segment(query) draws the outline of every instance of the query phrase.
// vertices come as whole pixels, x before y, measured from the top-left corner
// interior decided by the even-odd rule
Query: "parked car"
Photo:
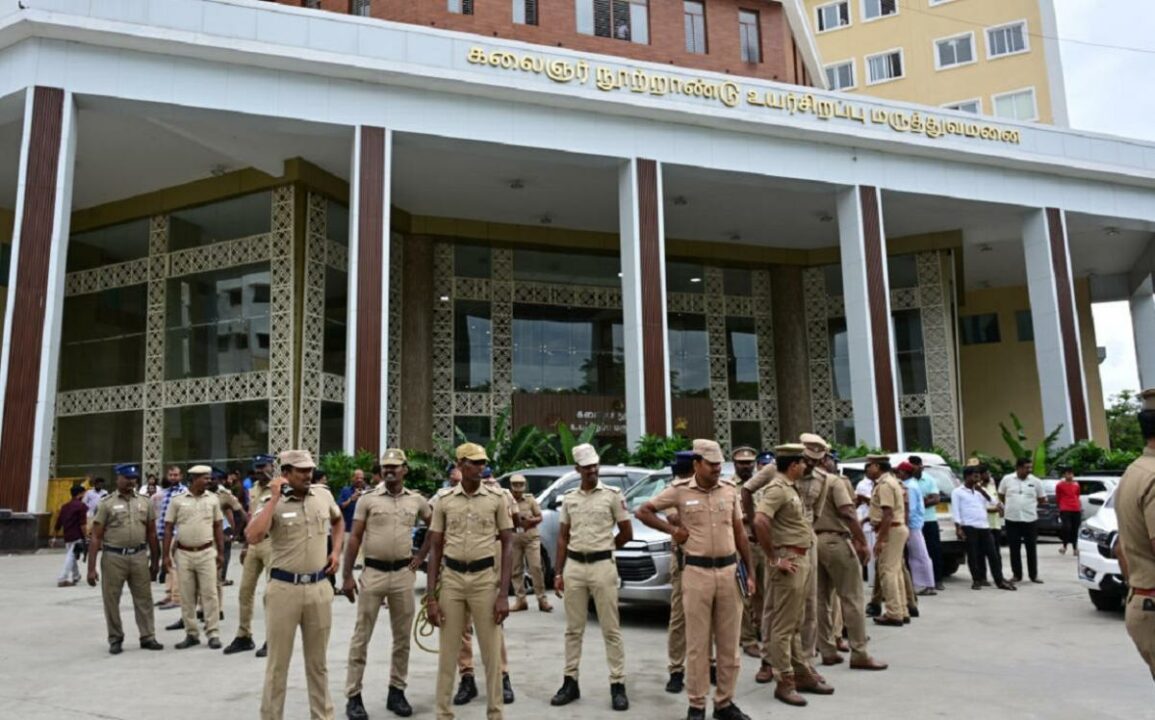
[[[1110,490],[1095,494],[1090,498],[1092,502],[1102,502],[1099,511],[1081,524],[1077,545],[1077,574],[1079,582],[1086,587],[1091,601],[1096,609],[1102,611],[1116,611],[1122,609],[1128,590],[1126,582],[1123,578],[1115,552],[1115,545],[1118,534],[1117,518],[1115,510],[1115,487]]]
[[[1088,520],[1098,512],[1105,496],[1101,496],[1097,504],[1091,500],[1092,496],[1112,490],[1117,485],[1119,478],[1115,476],[1099,476],[1082,476],[1074,478],[1080,487],[1080,496],[1082,507],[1082,520]],[[1039,522],[1038,529],[1040,534],[1053,535],[1057,536],[1061,528],[1061,520],[1057,504],[1055,489],[1059,481],[1058,479],[1048,478],[1041,480],[1047,497],[1038,505]]]

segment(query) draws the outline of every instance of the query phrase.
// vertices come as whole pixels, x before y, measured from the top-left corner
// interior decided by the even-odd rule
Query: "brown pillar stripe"
[[[368,450],[378,454],[381,422],[382,300],[381,270],[383,254],[385,156],[385,129],[378,127],[362,127],[359,163],[357,264],[353,271],[357,273],[357,299],[355,375],[354,450]]]
[[[662,256],[659,225],[658,170],[656,160],[637,159],[637,189],[639,217],[639,243],[641,278],[641,290],[642,354],[644,366],[644,401],[645,433],[650,434],[665,435],[667,431],[666,385],[667,377],[663,325],[665,306],[661,280],[664,260]]]
[[[1089,439],[1088,414],[1085,399],[1085,384],[1081,369],[1076,311],[1074,305],[1068,255],[1067,239],[1061,210],[1056,208],[1046,208],[1046,215],[1050,244],[1053,274],[1056,280],[1057,303],[1068,394],[1071,412],[1073,437],[1076,441]]]
[[[890,451],[897,450],[899,442],[897,430],[896,398],[890,340],[890,320],[886,295],[887,279],[885,267],[879,198],[877,188],[869,186],[861,186],[859,190],[863,220],[864,240],[864,254],[866,263],[869,310],[871,321],[871,350],[874,356],[875,390],[878,407],[878,417],[882,449]]]
[[[57,88],[36,87],[33,91],[33,105],[25,177],[26,183],[21,219],[15,284],[9,298],[15,303],[13,309],[9,361],[4,400],[3,435],[0,439],[0,466],[5,469],[0,482],[0,507],[24,511],[27,504],[31,476],[36,410],[42,361],[41,350],[43,336],[50,256],[52,245],[57,173],[60,159],[64,102],[64,91]]]

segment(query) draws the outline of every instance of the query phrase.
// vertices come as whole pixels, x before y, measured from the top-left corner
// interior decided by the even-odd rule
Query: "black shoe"
[[[1031,577],[1030,582],[1036,584],[1043,584],[1044,582],[1043,580],[1036,578],[1032,578]]]
[[[109,646],[109,653],[113,655],[119,655],[122,651],[122,641],[110,641]]]
[[[911,623],[911,617],[907,616],[909,617],[904,617],[901,622],[905,625]]]
[[[733,702],[725,707],[719,709],[716,706],[711,716],[716,720],[751,720],[751,718],[740,710]]]
[[[255,656],[259,658],[263,658],[267,657],[268,651],[267,646],[267,642],[262,644],[261,648],[256,651]]]
[[[614,711],[624,711],[629,709],[629,702],[624,683],[612,683],[610,688],[611,692],[611,706]]]
[[[173,631],[178,630],[185,629],[183,619],[178,619],[177,621],[165,627],[166,631]]]
[[[987,580],[983,579],[985,580],[980,580],[979,583],[982,587],[992,587],[992,585],[991,581]]]
[[[681,693],[684,688],[684,672],[671,672],[667,683],[665,687],[666,692],[674,694]]]
[[[502,690],[503,704],[507,705],[515,702],[515,696],[508,673],[503,673],[502,684],[503,692]]]
[[[153,638],[148,639],[150,640],[141,640],[140,645],[141,649],[156,651],[163,650],[165,647]]]
[[[212,637],[208,639],[207,647],[210,649],[216,650],[221,649],[222,645],[218,637]]]
[[[237,636],[223,651],[224,654],[234,654],[239,652],[255,650],[255,644],[250,637],[243,637]]]
[[[405,697],[403,689],[392,686],[389,686],[386,704],[386,709],[401,717],[409,717],[413,712],[412,708]]]
[[[915,606],[908,606],[908,610],[910,618],[916,618],[920,617],[919,609]]]
[[[867,603],[865,610],[865,615],[869,617],[876,617],[881,615],[882,610],[880,605],[873,603]]]
[[[473,675],[469,674],[461,675],[458,690],[453,699],[453,704],[458,706],[467,704],[479,695]]]
[[[569,676],[565,676],[562,685],[550,701],[551,706],[564,706],[575,700],[580,698],[580,688],[575,678]]]
[[[711,664],[710,668],[709,677],[709,683],[712,687],[717,685],[717,670],[716,665]]]
[[[361,694],[359,693],[347,699],[346,708],[346,715],[348,720],[368,720],[368,714],[362,702]]]
[[[186,649],[195,646],[200,645],[200,641],[198,637],[187,634],[185,639],[174,646],[177,649]]]
[[[981,582],[973,582],[971,588],[973,590],[982,590],[983,586]]]
[[[944,584],[940,582],[938,582],[935,586],[935,590],[939,592],[943,592],[946,589]]]
[[[705,708],[698,708],[690,707],[685,720],[705,720]]]

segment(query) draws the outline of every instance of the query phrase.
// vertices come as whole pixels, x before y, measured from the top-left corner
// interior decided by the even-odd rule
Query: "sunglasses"
[[[476,467],[483,467],[488,464],[488,460],[466,460],[466,464],[467,463]]]

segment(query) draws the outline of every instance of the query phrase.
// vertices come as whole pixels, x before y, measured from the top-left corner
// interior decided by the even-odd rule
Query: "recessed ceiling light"
[[[689,280],[690,283],[699,283],[701,282],[701,278],[699,277],[691,277]]]
[[[820,212],[817,216],[818,221],[822,223],[828,223],[833,221],[834,217],[830,214],[825,212]]]
[[[684,206],[688,204],[688,200],[683,196],[678,196],[673,199],[673,204],[677,206]]]
[[[1112,226],[1108,226],[1103,229],[1104,233],[1109,236],[1119,236],[1120,232],[1119,228]]]
[[[728,239],[731,241],[736,242],[741,240],[741,234],[737,232],[732,232],[728,234]]]
[[[985,243],[978,246],[978,251],[982,253],[992,252],[994,248],[989,244]]]
[[[547,213],[539,219],[539,223],[544,225],[548,225],[552,224],[553,220],[551,216]]]
[[[509,182],[509,188],[513,190],[520,190],[525,187],[524,182],[520,179],[514,179]]]
[[[442,302],[448,302],[450,298],[447,296],[443,295],[438,299]]]

